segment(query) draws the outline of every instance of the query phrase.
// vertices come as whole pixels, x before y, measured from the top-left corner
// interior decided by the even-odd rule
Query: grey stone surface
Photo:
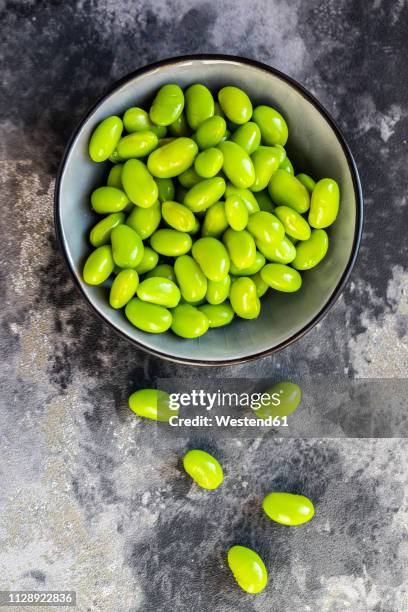
[[[162,362],[139,352],[96,319],[75,291],[55,242],[52,213],[53,181],[66,139],[84,111],[112,81],[149,62],[174,55],[205,52],[238,54],[267,62],[303,82],[335,116],[351,146],[361,173],[366,201],[366,223],[360,256],[352,278],[338,303],[321,324],[291,348],[257,363],[217,371],[211,375],[305,379],[318,375],[407,378],[407,141],[408,127],[407,30],[408,6],[405,0],[226,1],[222,2],[99,0],[73,1],[12,0],[2,3],[1,182],[1,279],[2,284],[0,458],[0,589],[76,589],[80,611],[301,611],[403,612],[408,609],[407,480],[407,441],[395,439],[282,440],[269,436],[252,440],[202,441],[220,455],[229,475],[221,491],[208,494],[195,488],[180,470],[179,458],[189,442],[163,435],[128,412],[125,398],[134,387],[154,385],[158,377],[195,376],[204,386],[210,372]],[[258,510],[263,494],[273,486],[303,491],[316,501],[317,518],[303,528],[287,529],[271,524]],[[270,586],[256,598],[239,592],[226,567],[225,549],[237,541],[257,548],[270,568]]]

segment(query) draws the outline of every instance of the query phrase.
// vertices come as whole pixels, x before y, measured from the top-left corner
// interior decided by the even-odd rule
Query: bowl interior
[[[345,152],[331,126],[315,105],[296,88],[282,78],[262,68],[234,60],[214,59],[177,60],[170,64],[151,69],[130,79],[112,92],[89,115],[78,131],[66,158],[60,177],[58,220],[68,262],[83,292],[91,304],[117,329],[146,348],[176,360],[218,362],[243,359],[274,348],[303,330],[327,304],[346,270],[352,253],[356,226],[356,199],[351,171]],[[175,81],[185,88],[193,82],[202,82],[214,91],[227,84],[242,87],[250,96],[254,104],[270,104],[282,112],[288,122],[289,132],[288,151],[297,171],[308,172],[316,179],[328,176],[337,180],[341,190],[341,205],[338,218],[329,231],[330,249],[324,261],[314,269],[303,274],[302,290],[294,294],[282,294],[271,291],[263,298],[261,314],[256,321],[236,320],[228,327],[211,330],[200,339],[184,340],[170,333],[151,335],[138,330],[128,322],[123,312],[111,309],[108,303],[106,286],[90,287],[82,281],[82,268],[90,249],[87,234],[98,218],[89,208],[89,194],[106,179],[108,165],[91,163],[87,151],[90,136],[97,123],[110,114],[121,114],[129,106],[148,105],[160,85]]]

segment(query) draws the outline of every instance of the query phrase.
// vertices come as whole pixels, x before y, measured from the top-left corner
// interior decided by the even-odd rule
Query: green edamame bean
[[[221,198],[225,191],[225,180],[221,177],[215,177],[208,179],[204,179],[190,189],[186,194],[183,202],[189,209],[195,213],[204,211]]]
[[[213,305],[209,304],[205,304],[199,307],[199,310],[204,313],[207,317],[209,321],[209,328],[215,328],[225,326],[229,324],[234,317],[234,311],[228,303]]]
[[[226,123],[223,117],[214,115],[200,124],[195,135],[195,139],[200,149],[204,150],[208,148],[215,147],[223,138],[226,132]]]
[[[259,206],[254,194],[248,189],[244,189],[238,188],[229,183],[228,183],[226,187],[225,196],[227,198],[233,195],[238,195],[244,202],[247,208],[249,216],[260,210]]]
[[[328,178],[323,178],[317,182],[311,196],[311,203],[308,218],[309,223],[313,228],[322,229],[331,225],[336,219],[338,214],[340,194],[338,185],[335,180]]]
[[[204,237],[199,239],[193,244],[192,251],[192,255],[193,257],[200,267],[207,279],[214,281],[221,281],[228,275],[230,264],[230,260],[226,249],[222,242],[213,237]]]
[[[111,231],[117,226],[123,223],[125,219],[124,213],[121,212],[117,213],[113,213],[105,217],[94,226],[91,231],[89,236],[90,242],[94,247],[98,247],[109,243],[110,239]]]
[[[191,130],[186,120],[185,114],[183,111],[178,118],[171,124],[169,126],[169,131],[173,136],[178,137],[187,137],[191,134]]]
[[[134,206],[132,211],[126,219],[126,224],[138,233],[140,237],[144,240],[149,237],[155,232],[159,225],[161,220],[161,209],[160,204],[157,200],[153,205],[148,208],[141,208],[137,206]]]
[[[257,294],[256,286],[252,279],[248,277],[241,277],[232,282],[230,293],[230,302],[233,309],[238,316],[245,319],[253,319],[258,317],[260,312],[260,301]]]
[[[251,158],[237,143],[230,141],[220,142],[218,146],[224,157],[222,169],[225,174],[234,186],[240,188],[248,188],[255,182],[255,170]]]
[[[301,214],[307,211],[310,205],[310,197],[308,191],[300,181],[294,176],[283,170],[279,169],[273,173],[268,186],[268,191],[271,198],[275,204],[289,206]]]
[[[168,393],[157,389],[141,389],[131,394],[128,401],[130,409],[138,416],[162,422],[168,422],[171,417],[178,415],[178,409],[176,408],[170,407],[170,397]]]
[[[230,273],[235,276],[251,276],[255,274],[261,270],[265,264],[265,258],[262,253],[256,250],[256,257],[254,263],[250,266],[246,268],[240,269],[235,266],[233,262],[231,262]]]
[[[269,403],[264,403],[256,412],[257,417],[265,419],[269,417],[286,417],[293,413],[297,408],[301,400],[302,394],[300,387],[296,384],[291,382],[279,382],[274,385],[264,393],[269,394],[270,398]]]
[[[225,210],[225,206],[224,202],[217,202],[209,207],[206,211],[202,229],[202,235],[205,236],[219,237],[228,227],[228,222],[226,216]]]
[[[268,291],[269,287],[263,280],[260,272],[258,272],[250,277],[251,279],[254,283],[256,287],[258,298],[260,298]]]
[[[135,268],[142,260],[144,252],[144,246],[142,241],[137,232],[127,225],[119,225],[112,230],[111,235],[112,253],[115,264],[123,268]]]
[[[242,198],[238,195],[232,195],[227,197],[225,203],[225,212],[228,223],[231,228],[237,231],[243,231],[247,225],[248,221],[248,210]]]
[[[119,155],[123,160],[142,157],[146,156],[156,148],[158,144],[158,137],[151,131],[144,130],[146,131],[141,131],[135,132],[123,137],[117,144],[117,150]]]
[[[146,278],[157,277],[166,278],[176,283],[176,279],[172,265],[166,264],[160,264],[152,270],[146,274]]]
[[[189,125],[195,131],[205,120],[214,115],[214,99],[209,89],[200,83],[189,86],[185,93],[185,107],[186,118]]]
[[[172,229],[159,229],[151,236],[150,241],[152,248],[161,255],[172,257],[176,257],[187,253],[191,248],[192,240],[189,234]]]
[[[326,255],[329,244],[328,234],[322,229],[313,229],[309,239],[298,244],[296,250],[296,256],[292,262],[293,267],[298,270],[308,270],[318,265]]]
[[[198,175],[194,167],[192,166],[178,176],[178,180],[183,187],[187,189],[191,188],[195,185],[202,181],[202,177]]]
[[[163,307],[158,305],[143,301],[137,298],[132,298],[125,307],[125,313],[127,318],[134,326],[143,331],[156,334],[165,332],[169,329],[172,323],[172,315],[170,311]]]
[[[208,303],[214,305],[218,305],[224,302],[228,298],[230,290],[231,284],[231,278],[228,274],[223,280],[219,281],[213,281],[209,280],[207,286],[207,291],[205,296]]]
[[[235,142],[245,150],[248,155],[252,155],[256,150],[259,146],[261,141],[261,133],[259,128],[257,124],[253,122],[247,122],[239,127],[231,136],[231,140]]]
[[[135,268],[137,272],[141,275],[146,273],[152,270],[157,266],[159,257],[157,253],[147,246],[144,246],[144,251],[143,256],[139,264]]]
[[[173,182],[171,178],[156,178],[155,181],[157,185],[158,189],[158,198],[161,203],[168,200],[174,200],[175,194],[175,190]]]
[[[278,144],[283,146],[286,144],[288,137],[288,128],[285,120],[281,114],[275,109],[269,106],[261,105],[254,109],[253,114],[253,121],[259,126],[261,133],[263,143],[268,146],[272,146]]]
[[[123,191],[123,187],[121,179],[123,164],[115,164],[110,170],[107,180],[107,186],[114,187]]]
[[[208,148],[197,155],[194,163],[194,167],[197,175],[203,178],[210,178],[215,177],[221,169],[223,164],[223,155],[219,149],[212,147],[213,148]]]
[[[123,161],[121,157],[119,155],[116,148],[115,148],[113,152],[111,154],[108,159],[114,164],[115,164],[119,163]]]
[[[310,238],[311,230],[309,225],[301,215],[292,208],[285,206],[278,206],[274,212],[277,218],[281,221],[288,236],[297,240],[307,240]]]
[[[209,325],[208,318],[195,307],[189,304],[180,304],[172,310],[173,321],[171,327],[172,331],[177,335],[181,337],[190,339],[199,337],[207,332]]]
[[[110,116],[103,120],[96,128],[92,134],[89,144],[89,155],[92,161],[97,162],[102,162],[107,160],[114,151],[121,136],[123,128],[122,120],[116,116]]]
[[[236,124],[240,125],[249,121],[252,115],[252,104],[247,94],[239,88],[232,86],[226,86],[221,89],[218,94],[218,100],[221,107],[227,118]]]
[[[280,163],[279,168],[280,169],[285,171],[290,174],[294,175],[294,169],[293,165],[287,156],[286,156],[284,160]]]
[[[130,201],[126,194],[121,190],[114,187],[106,186],[98,188],[91,193],[91,206],[96,213],[104,214],[120,212],[126,208]]]
[[[311,520],[315,513],[314,507],[312,501],[305,496],[282,492],[272,492],[265,497],[262,504],[263,509],[270,519],[278,523],[289,526],[300,525],[305,523]]]
[[[256,240],[256,245],[263,255],[270,261],[285,264],[292,263],[296,256],[296,249],[292,242],[285,236],[280,242],[267,242],[260,240]]]
[[[263,190],[265,191],[256,192],[255,197],[258,203],[260,210],[262,210],[270,213],[274,212],[275,207],[274,206],[268,194],[267,190]]]
[[[280,155],[278,151],[275,147],[270,147],[260,146],[251,156],[255,171],[255,182],[250,186],[251,191],[256,192],[261,191],[267,187],[272,175],[278,168]]]
[[[251,215],[248,220],[247,229],[255,239],[267,243],[275,243],[279,242],[284,238],[285,232],[283,224],[281,222],[274,214],[263,211],[259,211]]]
[[[306,188],[309,192],[311,195],[313,191],[316,184],[316,183],[313,178],[308,175],[304,173],[300,173],[296,175],[296,177]]]
[[[229,227],[224,234],[223,241],[226,246],[230,258],[235,267],[239,269],[244,269],[253,265],[256,259],[256,248],[254,240],[251,234],[247,230],[237,231]]]
[[[219,462],[213,456],[206,452],[201,450],[195,449],[187,452],[183,458],[183,466],[185,470],[196,483],[202,488],[209,490],[213,490],[217,488],[222,484],[224,477],[222,468]]]
[[[260,556],[252,550],[244,546],[236,545],[229,549],[228,554],[228,564],[238,585],[246,592],[253,594],[259,593],[266,587],[268,580],[268,574],[265,566]]]
[[[112,308],[119,309],[125,306],[135,294],[139,283],[139,279],[137,271],[132,269],[122,269],[117,275],[114,280],[110,291],[109,302]]]
[[[302,284],[302,278],[298,271],[288,266],[278,263],[271,263],[264,266],[260,273],[263,280],[268,286],[278,291],[285,292],[295,292],[299,290]]]
[[[150,173],[154,176],[160,178],[171,178],[180,174],[186,170],[191,166],[198,151],[197,145],[191,138],[181,137],[175,139],[154,151],[149,155],[147,165]]]
[[[185,301],[194,303],[202,300],[206,294],[207,288],[207,279],[199,266],[191,256],[184,255],[177,258],[174,265],[174,270],[181,293],[181,295]]]
[[[196,221],[194,215],[190,209],[183,205],[173,201],[167,201],[162,203],[162,215],[167,224],[178,231],[185,232],[189,232],[194,229]]]
[[[162,138],[166,136],[167,128],[163,126],[155,125],[151,122],[148,113],[143,109],[139,107],[132,107],[127,109],[123,117],[123,123],[127,132],[130,133],[148,130],[156,134],[157,138]]]
[[[169,308],[173,308],[178,305],[181,296],[180,291],[176,284],[172,281],[164,278],[156,277],[152,277],[144,280],[140,283],[137,289],[137,296],[140,300]]]
[[[161,87],[155,97],[149,114],[150,120],[157,125],[163,126],[167,126],[175,122],[180,116],[184,107],[184,95],[182,90],[178,84],[168,84]]]
[[[106,244],[95,249],[88,257],[85,263],[83,271],[83,280],[89,285],[98,285],[106,281],[112,272],[114,267],[114,261],[112,255],[112,248]]]
[[[130,159],[124,163],[122,174],[122,183],[127,196],[133,203],[142,208],[147,208],[154,205],[158,198],[158,188],[156,183],[144,163],[137,159]]]

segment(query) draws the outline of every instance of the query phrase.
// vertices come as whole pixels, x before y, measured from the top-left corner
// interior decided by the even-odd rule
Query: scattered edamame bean
[[[289,526],[301,525],[311,520],[315,513],[314,507],[312,501],[306,497],[300,495],[282,492],[272,492],[265,497],[262,504],[263,509],[270,519],[278,523]]]
[[[196,307],[189,304],[180,304],[172,310],[173,321],[172,322],[171,328],[174,333],[180,337],[190,339],[199,337],[206,333],[209,327],[209,321],[205,314],[199,311]]]
[[[264,403],[259,409],[255,410],[257,417],[265,419],[269,417],[286,417],[293,413],[297,409],[302,397],[302,393],[300,387],[295,383],[283,381],[276,384],[264,392],[270,396],[270,404]],[[279,402],[276,401],[277,396],[279,396]]]
[[[266,587],[268,580],[268,574],[264,563],[259,555],[254,551],[246,547],[238,545],[234,545],[229,549],[227,557],[229,567],[236,581],[243,591],[253,594],[261,592]]]
[[[125,306],[135,294],[139,283],[139,276],[135,269],[123,269],[116,276],[111,287],[109,298],[109,302],[112,308],[119,309]]]
[[[169,394],[163,391],[155,389],[141,389],[131,394],[128,401],[130,409],[139,416],[153,420],[167,423],[172,416],[178,415],[178,409],[170,408],[170,398]]]
[[[195,449],[187,452],[183,458],[183,466],[185,470],[196,483],[202,488],[209,490],[213,490],[217,488],[222,484],[224,477],[222,467],[215,457],[202,450]]]

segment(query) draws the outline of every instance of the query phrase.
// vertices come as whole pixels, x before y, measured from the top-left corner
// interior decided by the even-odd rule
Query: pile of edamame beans
[[[113,309],[125,308],[126,317],[137,329],[156,334],[170,330],[184,338],[197,338],[209,329],[228,325],[236,316],[254,320],[260,314],[260,299],[269,289],[289,293],[298,291],[302,284],[301,272],[317,266],[327,254],[329,239],[326,230],[336,219],[340,200],[339,187],[332,178],[323,178],[317,182],[304,173],[296,174],[284,148],[289,137],[285,118],[271,106],[261,105],[254,108],[247,94],[235,86],[222,87],[215,101],[210,89],[201,84],[193,84],[184,91],[176,84],[167,84],[159,89],[148,112],[138,106],[127,109],[123,116],[109,116],[97,126],[90,139],[89,156],[95,162],[113,162],[105,186],[98,187],[91,195],[92,210],[103,217],[92,229],[89,240],[94,249],[86,261],[83,272],[84,281],[92,286],[102,284],[114,275],[108,298]]]
[[[227,556],[227,562],[236,581],[242,590],[252,594],[261,593],[268,583],[268,571],[261,557],[253,549],[237,544],[228,549]],[[313,502],[303,495],[279,491],[272,491],[265,496],[262,502],[262,509],[269,519],[286,526],[297,526],[306,523],[312,519],[315,513]],[[182,461],[184,469],[200,488],[215,491],[224,482],[224,470],[216,458],[202,449],[192,449],[185,454]],[[170,409],[170,395],[164,391],[155,389],[140,389],[129,396],[129,407],[136,414],[141,417],[161,422],[168,422],[171,416],[179,412]],[[273,417],[292,414],[297,408],[301,400],[302,395],[300,387],[296,384],[291,382],[278,382],[266,392],[271,396],[271,404],[264,404],[261,410],[256,410],[257,416],[263,419],[269,416]],[[272,400],[279,393],[280,401],[277,407]]]

